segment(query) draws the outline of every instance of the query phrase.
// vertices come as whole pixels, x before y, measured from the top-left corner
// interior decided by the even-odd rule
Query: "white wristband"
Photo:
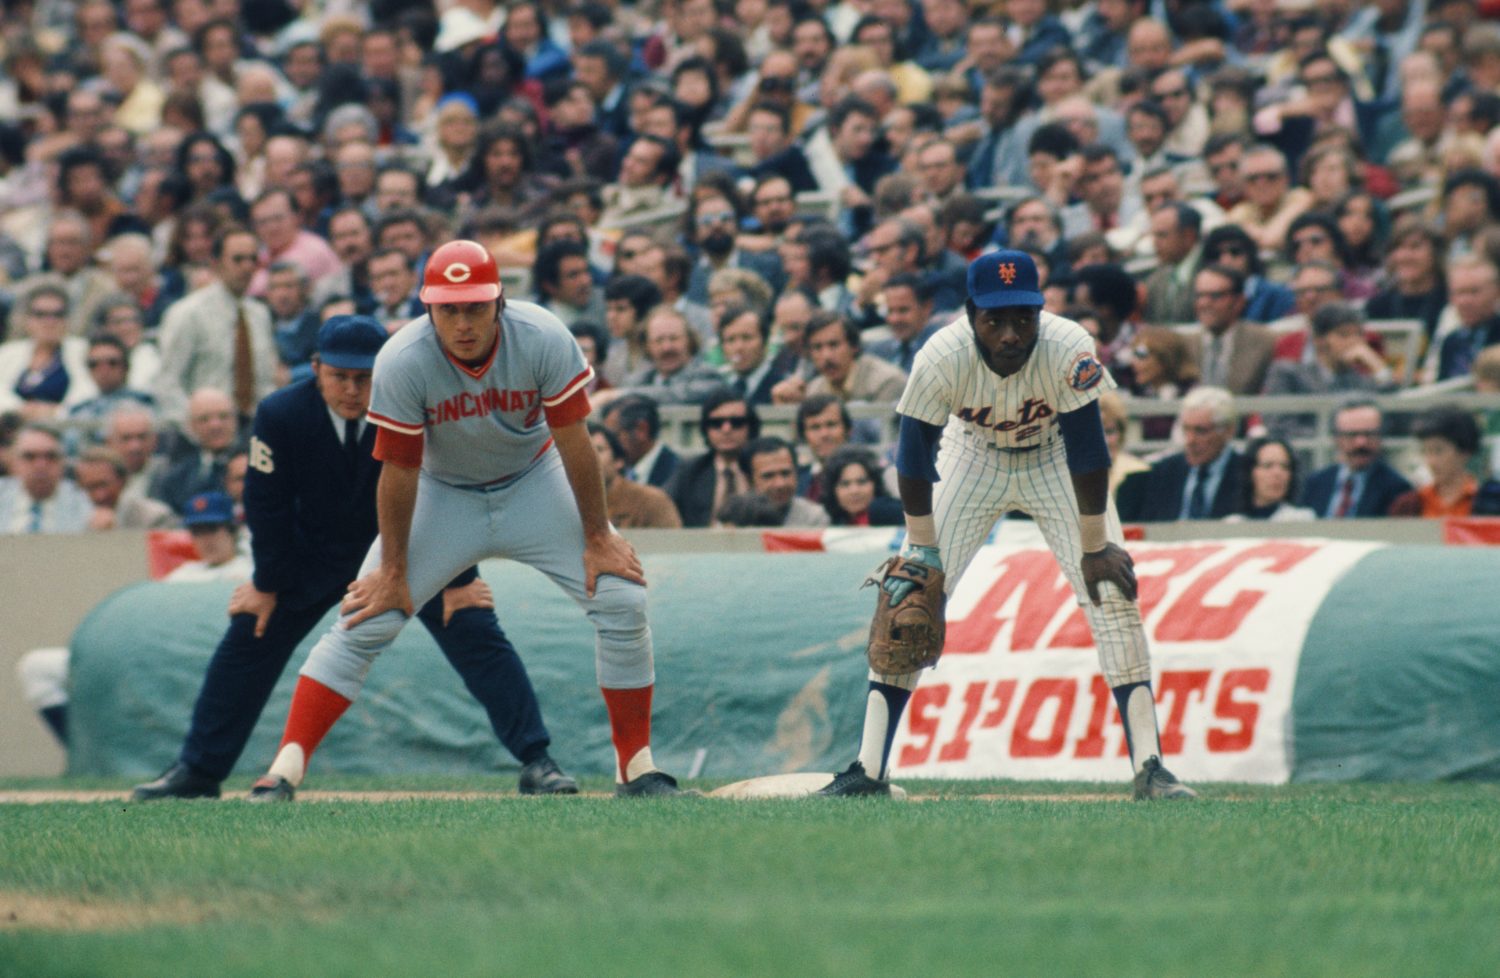
[[[1080,530],[1082,549],[1084,553],[1093,553],[1103,550],[1107,544],[1107,534],[1106,517],[1103,513],[1095,515],[1080,515]]]
[[[907,529],[907,543],[917,546],[935,547],[937,543],[935,520],[932,514],[917,516],[907,513],[905,517]]]

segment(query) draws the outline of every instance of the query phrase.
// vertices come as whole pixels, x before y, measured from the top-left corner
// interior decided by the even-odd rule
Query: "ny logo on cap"
[[[472,271],[469,265],[460,262],[456,262],[447,266],[442,273],[446,279],[455,284],[463,283],[471,277]]]
[[[1015,280],[1017,272],[1015,264],[1011,262],[998,264],[998,273],[1000,278],[1004,285],[1008,286],[1012,284]]]

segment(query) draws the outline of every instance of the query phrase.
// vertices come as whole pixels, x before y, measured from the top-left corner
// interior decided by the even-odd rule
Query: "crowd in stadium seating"
[[[1500,396],[1500,20],[1497,0],[1083,0],[569,0],[305,0],[22,0],[0,16],[0,534],[169,526],[197,493],[237,490],[253,458],[244,438],[257,402],[277,387],[306,377],[319,324],[334,313],[363,312],[395,331],[423,311],[415,298],[426,254],[453,236],[480,240],[501,264],[509,298],[538,301],[568,325],[595,366],[596,439],[620,525],[887,525],[897,522],[885,426],[850,416],[847,403],[894,403],[921,343],[962,312],[967,262],[996,246],[1029,250],[1042,272],[1048,308],[1087,327],[1121,390],[1106,406],[1124,519],[1443,516],[1500,511],[1487,436],[1500,432],[1500,407],[1441,401],[1463,391]],[[1415,436],[1421,451],[1386,461],[1381,443],[1390,395],[1429,388],[1396,433]],[[704,453],[682,457],[662,440],[660,407],[696,405]],[[1315,415],[1233,403],[1255,395],[1311,395],[1342,406],[1327,433]],[[1298,480],[1309,443],[1332,434],[1337,462]],[[761,414],[795,412],[796,443],[760,432]]]

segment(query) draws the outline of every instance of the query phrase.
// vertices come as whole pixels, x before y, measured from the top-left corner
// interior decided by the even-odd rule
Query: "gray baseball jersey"
[[[572,335],[554,314],[529,302],[508,301],[502,316],[499,342],[487,362],[473,368],[449,356],[440,344],[430,319],[425,315],[399,330],[382,348],[375,362],[369,421],[398,434],[423,437],[422,468],[426,475],[456,488],[484,486],[515,477],[537,462],[552,443],[546,414],[585,388],[594,375]]]

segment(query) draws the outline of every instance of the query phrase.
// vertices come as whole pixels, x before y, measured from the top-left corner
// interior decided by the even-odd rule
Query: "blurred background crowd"
[[[21,0],[4,4],[0,46],[0,534],[178,526],[191,499],[210,491],[237,498],[254,455],[247,429],[260,397],[308,375],[319,324],[339,312],[374,315],[393,332],[423,312],[415,297],[427,253],[453,236],[482,241],[502,267],[508,298],[538,301],[567,323],[598,372],[594,433],[619,526],[899,524],[889,465],[892,408],[921,343],[962,312],[966,264],[993,247],[1026,248],[1042,270],[1048,309],[1088,328],[1120,388],[1105,404],[1124,519],[1442,516],[1500,512],[1490,448],[1500,422],[1500,28],[1495,0],[1086,0],[660,0],[439,0]]]

